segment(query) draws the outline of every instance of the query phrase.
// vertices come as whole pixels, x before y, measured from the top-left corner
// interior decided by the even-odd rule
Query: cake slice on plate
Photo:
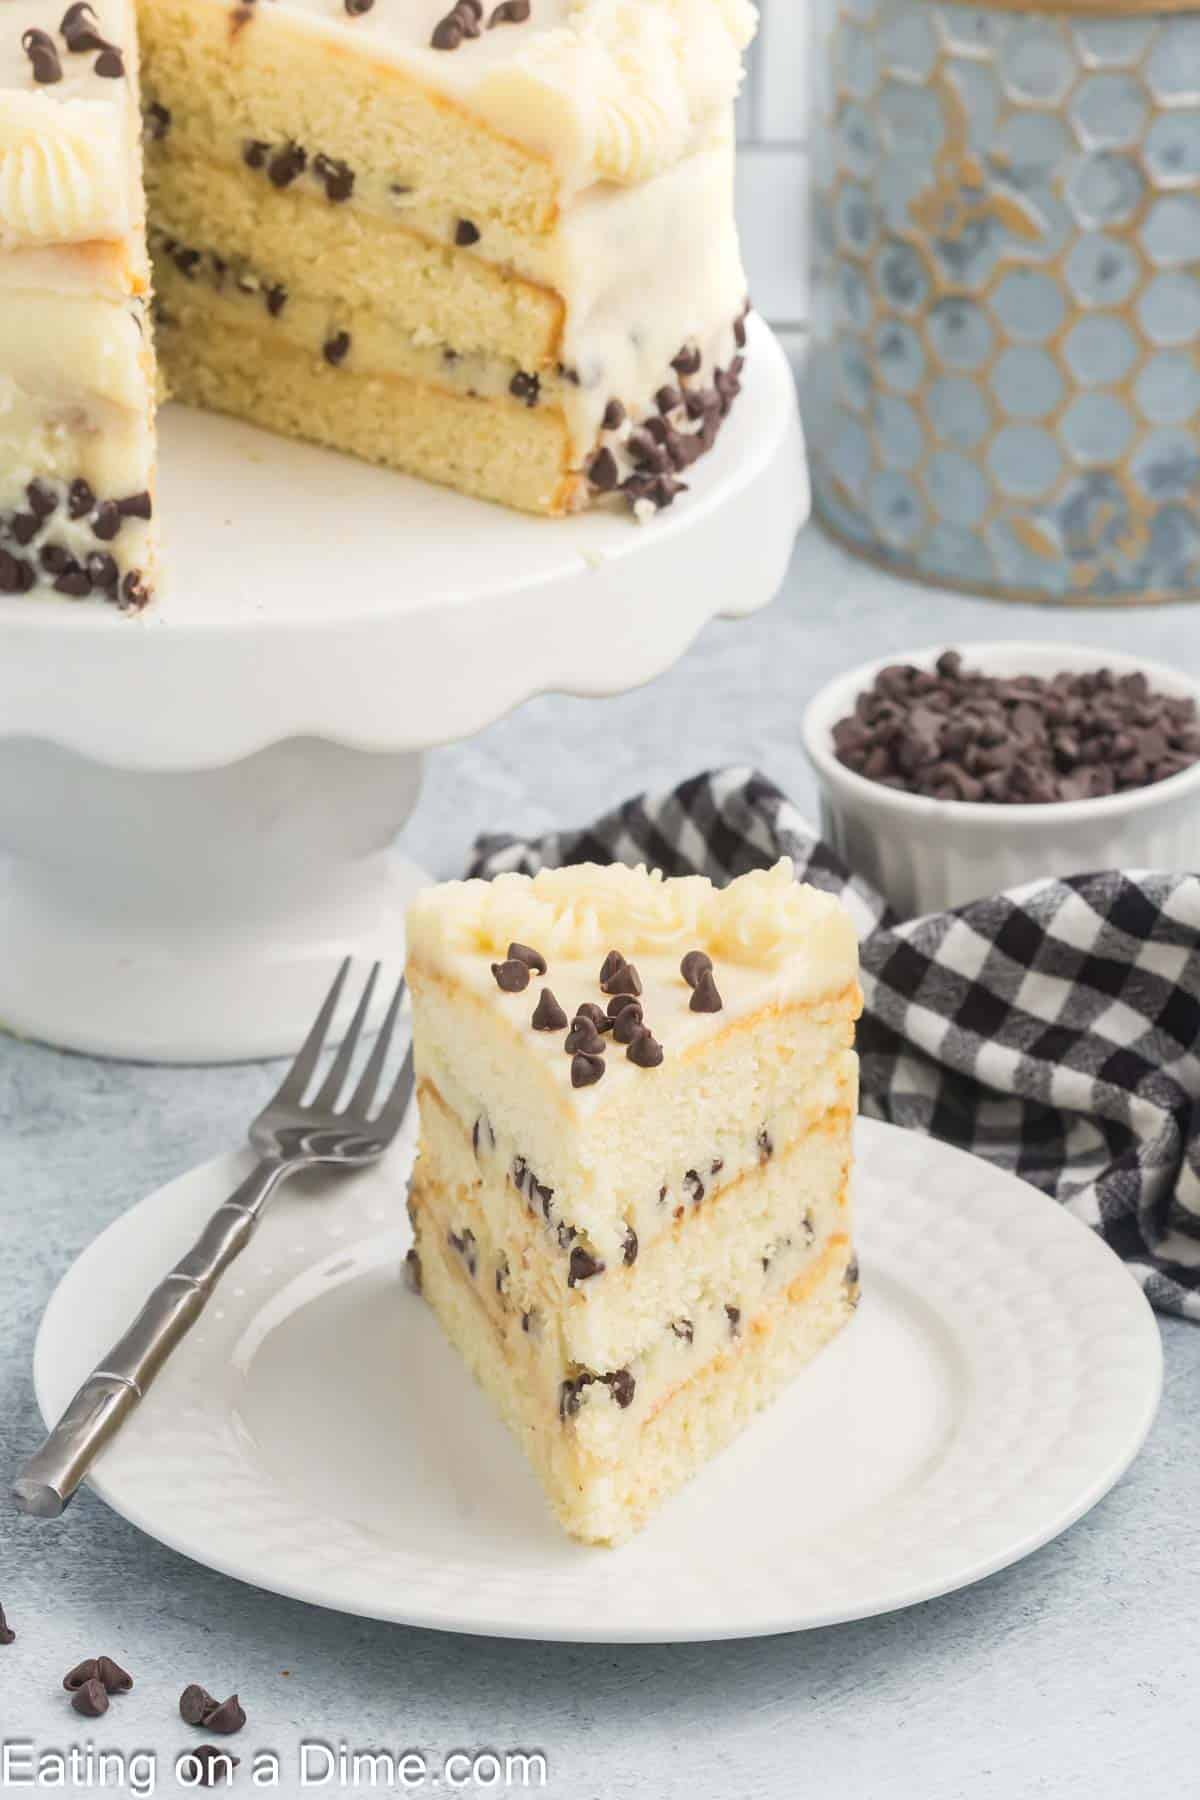
[[[848,1319],[858,1296],[848,1192],[858,1075],[852,1034],[860,1006],[854,928],[834,899],[795,882],[789,863],[716,889],[702,878],[666,880],[643,869],[591,866],[433,887],[418,897],[409,916],[409,959],[420,1114],[420,1148],[411,1190],[412,1273],[447,1332],[524,1447],[563,1526],[588,1543],[619,1543],[722,1447]]]
[[[94,597],[132,610],[146,604],[154,579],[155,368],[147,305],[149,287],[141,174],[138,56],[132,0],[97,0],[91,5],[55,0],[23,0],[22,5],[0,4],[0,594],[54,593],[76,599]]]
[[[617,494],[641,515],[671,504],[692,463],[711,446],[739,389],[745,294],[733,209],[733,105],[756,12],[746,0],[294,0],[146,0],[141,9],[152,241],[162,357],[175,395],[537,514],[560,514]]]

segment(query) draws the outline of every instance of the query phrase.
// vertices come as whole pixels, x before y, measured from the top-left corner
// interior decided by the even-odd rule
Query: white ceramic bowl
[[[904,918],[942,910],[1040,878],[1069,876],[1113,868],[1200,870],[1200,764],[1147,788],[1090,800],[1018,806],[944,801],[909,794],[875,783],[841,765],[834,754],[832,731],[881,669],[897,661],[931,669],[945,645],[863,664],[825,686],[810,704],[802,721],[805,748],[821,782],[821,832],[851,869],[871,882]],[[1200,684],[1163,665],[1099,649],[1057,643],[1003,642],[958,645],[968,666],[1004,676],[1111,668],[1117,674],[1140,672],[1160,691],[1200,699]]]

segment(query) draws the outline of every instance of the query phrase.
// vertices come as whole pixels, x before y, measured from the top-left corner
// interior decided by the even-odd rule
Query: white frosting
[[[857,945],[848,915],[833,897],[796,881],[791,863],[783,858],[772,870],[748,873],[721,889],[703,877],[669,878],[643,867],[586,865],[543,871],[532,877],[504,873],[490,882],[478,880],[442,884],[419,893],[408,917],[408,943],[413,959],[433,965],[502,957],[513,940],[532,946],[553,966],[556,960],[600,959],[613,948],[630,958],[643,954],[679,956],[697,948],[722,961],[774,972],[791,957],[819,952],[828,976],[826,991],[839,991],[857,976]]]
[[[92,0],[102,36],[121,50],[127,72],[122,79],[95,75],[96,52],[71,53],[58,30],[67,0],[25,0],[21,7],[0,6],[0,251],[121,239],[136,228],[142,215],[138,147],[140,123],[136,97],[137,56],[131,0]],[[24,31],[31,27],[46,31],[54,41],[63,75],[60,81],[39,86],[21,42]]]

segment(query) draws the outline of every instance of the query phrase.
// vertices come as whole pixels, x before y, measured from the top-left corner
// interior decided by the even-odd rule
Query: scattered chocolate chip
[[[618,1406],[623,1410],[630,1406],[635,1396],[636,1380],[628,1368],[623,1368],[603,1376],[603,1381],[609,1388]]]
[[[62,1686],[65,1691],[74,1692],[91,1680],[97,1679],[98,1671],[98,1659],[93,1657],[84,1660],[74,1667],[63,1677]]]
[[[431,44],[434,49],[452,51],[459,48],[464,39],[477,38],[480,34],[483,9],[481,0],[457,0],[457,2],[435,27],[431,39]]]
[[[152,499],[148,491],[142,491],[117,501],[116,506],[122,517],[135,517],[150,521],[152,515]]]
[[[41,549],[38,559],[42,568],[49,573],[56,575],[62,574],[72,569],[78,569],[80,565],[63,546],[56,544],[48,544]]]
[[[519,993],[528,987],[531,973],[529,966],[520,960],[511,958],[491,965],[491,971],[500,990],[507,993]]]
[[[341,203],[350,199],[355,186],[355,173],[344,161],[318,154],[314,159],[313,166],[314,174],[323,184],[327,199],[333,203]]]
[[[592,1085],[601,1080],[605,1071],[604,1057],[580,1052],[573,1056],[571,1066],[571,1081],[573,1088],[580,1088]]]
[[[477,1241],[470,1228],[465,1228],[460,1235],[450,1230],[447,1235],[448,1243],[464,1260],[471,1276],[475,1277],[477,1270]]]
[[[639,1007],[640,1003],[637,996],[629,992],[623,992],[614,995],[607,1003],[606,1017],[610,1027],[620,1014],[631,1007]]]
[[[728,1320],[730,1332],[732,1336],[740,1335],[741,1310],[737,1307],[727,1304],[724,1309]]]
[[[54,591],[72,598],[85,598],[92,592],[91,579],[83,568],[77,564],[58,575],[53,583]]]
[[[711,958],[701,950],[694,950],[687,953],[683,958],[680,965],[680,972],[687,985],[694,990],[701,975],[711,971],[713,966]]]
[[[638,1036],[643,1034],[646,1028],[644,1024],[643,1011],[639,1002],[631,997],[626,997],[629,1002],[614,1018],[613,1027],[613,1037],[615,1042],[623,1046],[630,1046]]]
[[[693,1322],[685,1317],[671,1323],[670,1329],[676,1337],[690,1344],[694,1341],[694,1329]]]
[[[771,1136],[765,1124],[758,1132],[756,1141],[759,1153],[760,1162],[765,1163],[771,1159],[774,1153],[774,1144]]]
[[[694,1203],[698,1204],[703,1200],[705,1193],[705,1186],[696,1169],[690,1169],[685,1174],[683,1182],[684,1189]]]
[[[631,1043],[626,1052],[627,1059],[636,1066],[648,1069],[660,1066],[664,1059],[663,1047],[644,1026],[640,1033]]]
[[[605,493],[614,491],[619,482],[619,467],[611,449],[603,447],[591,457],[587,470],[589,482],[598,492]]]
[[[1200,721],[1192,699],[1154,692],[1144,674],[1118,676],[1109,669],[1061,672],[1047,678],[1032,675],[996,676],[965,668],[960,653],[949,649],[938,658],[932,670],[898,663],[880,669],[870,690],[859,695],[853,713],[833,725],[833,748],[838,760],[862,777],[906,792],[940,800],[1000,804],[1038,804],[1101,797],[1150,785],[1200,761]]]
[[[265,166],[270,150],[270,144],[261,140],[249,140],[244,144],[242,153],[244,164],[253,169],[260,169]]]
[[[332,366],[337,367],[344,361],[350,349],[351,343],[351,335],[344,330],[337,333],[323,344],[322,351],[325,360]]]
[[[627,1225],[622,1239],[622,1250],[623,1260],[626,1265],[632,1265],[637,1259],[639,1247],[637,1233],[631,1225]]]
[[[412,1245],[406,1253],[405,1262],[405,1277],[407,1286],[412,1293],[420,1295],[423,1289],[423,1273],[420,1257],[416,1247]]]
[[[519,370],[512,378],[509,384],[509,393],[529,407],[537,405],[540,394],[540,380],[538,376]]]
[[[29,563],[0,548],[0,594],[14,594],[28,592],[34,584],[35,577],[33,568]]]
[[[109,1697],[103,1685],[98,1679],[92,1678],[80,1684],[73,1692],[71,1704],[75,1711],[86,1717],[95,1718],[102,1716],[109,1708]]]
[[[268,178],[277,189],[287,189],[307,168],[307,153],[302,146],[293,142],[285,145],[272,157],[267,165]]]
[[[698,1013],[717,1013],[723,1009],[723,1002],[715,983],[711,968],[700,972],[689,1003],[690,1011]]]
[[[62,68],[53,40],[45,31],[35,28],[28,28],[22,35],[21,46],[30,60],[34,82],[41,85],[54,84],[62,80]]]
[[[852,1254],[847,1264],[844,1279],[847,1285],[853,1285],[859,1282],[860,1276],[860,1269],[857,1254]]]
[[[532,1015],[531,1024],[534,1030],[556,1032],[565,1028],[568,1023],[567,1015],[549,988],[544,988]]]
[[[580,1409],[584,1390],[593,1383],[595,1379],[589,1372],[585,1371],[563,1381],[560,1388],[559,1410],[560,1418],[564,1420],[576,1416]]]
[[[140,570],[132,569],[124,575],[120,588],[120,601],[122,606],[130,610],[139,610],[147,605],[152,595]]]
[[[97,1659],[96,1676],[109,1694],[119,1694],[131,1691],[134,1685],[133,1678],[110,1657],[103,1655]]]
[[[150,141],[161,141],[168,134],[172,120],[172,114],[168,108],[157,102],[151,102],[146,109],[144,119],[145,134]]]
[[[125,69],[122,53],[118,47],[106,44],[98,56],[93,66],[93,72],[102,78],[117,79],[124,77]]]
[[[601,991],[611,996],[622,995],[640,996],[642,992],[642,984],[635,966],[626,962],[621,958],[618,963],[611,967],[609,958],[601,968],[600,983]]]
[[[564,1043],[564,1049],[569,1054],[581,1053],[590,1057],[600,1057],[605,1053],[606,1047],[603,1037],[593,1022],[582,1014],[577,1014],[571,1025]]]
[[[99,503],[92,521],[92,533],[102,541],[110,541],[117,536],[122,524],[122,517],[115,502],[110,500]]]
[[[89,484],[81,477],[71,482],[68,490],[67,503],[68,516],[74,521],[89,515],[95,505],[96,498]]]
[[[240,1759],[228,1751],[209,1744],[202,1744],[187,1752],[185,1757],[181,1758],[177,1774],[183,1774],[186,1770],[185,1783],[194,1782],[203,1787],[212,1787],[218,1783],[227,1784],[232,1780],[232,1772],[239,1764]]]
[[[30,511],[41,521],[51,516],[56,509],[58,502],[57,494],[44,482],[36,478],[28,483],[25,492]]]
[[[456,223],[454,237],[455,244],[459,247],[471,247],[479,241],[481,234],[478,227],[471,221],[461,217]]]
[[[179,1704],[180,1715],[187,1724],[194,1726],[200,1726],[209,1714],[217,1709],[218,1701],[199,1684],[188,1684],[181,1693]]]
[[[539,1182],[531,1177],[531,1198],[535,1199],[540,1204],[544,1219],[549,1223],[550,1213],[550,1206],[553,1196],[554,1190],[550,1187]]]
[[[580,1003],[576,1013],[576,1018],[586,1018],[595,1026],[598,1032],[605,1033],[612,1029],[612,1020],[596,1003],[590,1002]]]
[[[204,1729],[222,1735],[231,1735],[242,1729],[248,1720],[240,1702],[239,1696],[235,1693],[219,1705],[215,1706],[204,1718],[202,1722]]]
[[[521,943],[514,941],[508,945],[507,956],[510,960],[515,960],[525,963],[535,975],[544,976],[548,971],[548,965],[544,956],[537,950]]]
[[[3,1606],[0,1604],[0,1646],[9,1646],[16,1640],[16,1632],[8,1625]]]
[[[702,359],[700,349],[692,344],[681,349],[672,360],[671,367],[682,377],[690,377],[698,373],[702,364]]]
[[[520,1155],[516,1155],[513,1160],[511,1170],[511,1179],[518,1192],[523,1193],[528,1172],[528,1165],[525,1158]]]
[[[719,1174],[725,1166],[723,1158],[717,1157],[712,1160],[710,1166],[710,1172],[713,1176]]]
[[[77,0],[64,13],[59,28],[70,52],[79,53],[105,48],[105,40],[100,36],[98,19],[92,7],[83,0]]]
[[[502,1257],[496,1267],[494,1279],[495,1289],[498,1296],[503,1297],[510,1278],[510,1268],[507,1257]]]
[[[601,967],[598,979],[602,990],[615,974],[626,965],[626,960],[620,951],[612,950],[606,955]]]
[[[10,523],[11,534],[20,547],[27,547],[38,534],[41,528],[41,521],[32,513],[17,513],[12,516]]]
[[[288,296],[286,288],[280,284],[275,284],[265,292],[265,300],[267,311],[271,317],[278,317],[286,304]]]
[[[617,430],[623,425],[627,417],[626,409],[619,399],[612,399],[607,404],[602,419],[602,428],[609,431]]]
[[[592,1278],[604,1271],[606,1265],[581,1245],[576,1245],[571,1251],[569,1263],[568,1287],[572,1288],[584,1281]]]
[[[374,4],[374,0],[343,0],[346,13],[352,17],[362,16],[371,10]]]
[[[655,403],[660,413],[666,415],[682,405],[682,396],[679,390],[668,383],[658,390],[655,396]]]
[[[488,30],[504,23],[520,24],[529,21],[531,10],[531,0],[500,0],[500,4],[495,7],[488,21]]]

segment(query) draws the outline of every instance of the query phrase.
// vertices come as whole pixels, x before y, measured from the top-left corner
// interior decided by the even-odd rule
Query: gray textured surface
[[[887,1619],[761,1643],[648,1649],[559,1648],[453,1639],[329,1615],[228,1582],[147,1541],[85,1493],[61,1525],[34,1527],[0,1501],[0,1594],[20,1639],[0,1654],[0,1739],[159,1750],[159,1792],[176,1792],[169,1759],[190,1740],[172,1709],[185,1679],[241,1693],[252,1719],[236,1750],[274,1749],[284,1757],[283,1793],[299,1791],[287,1771],[302,1736],[369,1746],[543,1748],[550,1762],[549,1794],[569,1800],[648,1794],[658,1800],[857,1795],[866,1800],[1023,1800],[1032,1795],[1117,1800],[1152,1774],[1164,1788],[1194,1773],[1194,1672],[1200,1659],[1200,1561],[1196,1525],[1200,1435],[1200,1330],[1166,1321],[1167,1397],[1146,1451],[1118,1489],[1061,1540],[976,1588]],[[818,684],[856,659],[936,641],[1038,636],[1141,651],[1200,671],[1200,610],[1058,613],[951,599],[878,578],[806,534],[781,601],[749,622],[712,625],[672,674],[639,693],[600,703],[549,698],[530,704],[471,743],[434,754],[408,846],[439,873],[454,872],[477,828],[536,828],[585,817],[642,786],[727,761],[755,762],[807,804],[812,793],[798,743],[798,712]],[[233,1143],[277,1075],[272,1068],[181,1070],[110,1065],[0,1038],[0,1470],[9,1471],[38,1435],[28,1367],[38,1316],[59,1274],[103,1225],[142,1194]],[[94,1727],[70,1712],[58,1682],[71,1663],[106,1650],[136,1672],[137,1688]]]

